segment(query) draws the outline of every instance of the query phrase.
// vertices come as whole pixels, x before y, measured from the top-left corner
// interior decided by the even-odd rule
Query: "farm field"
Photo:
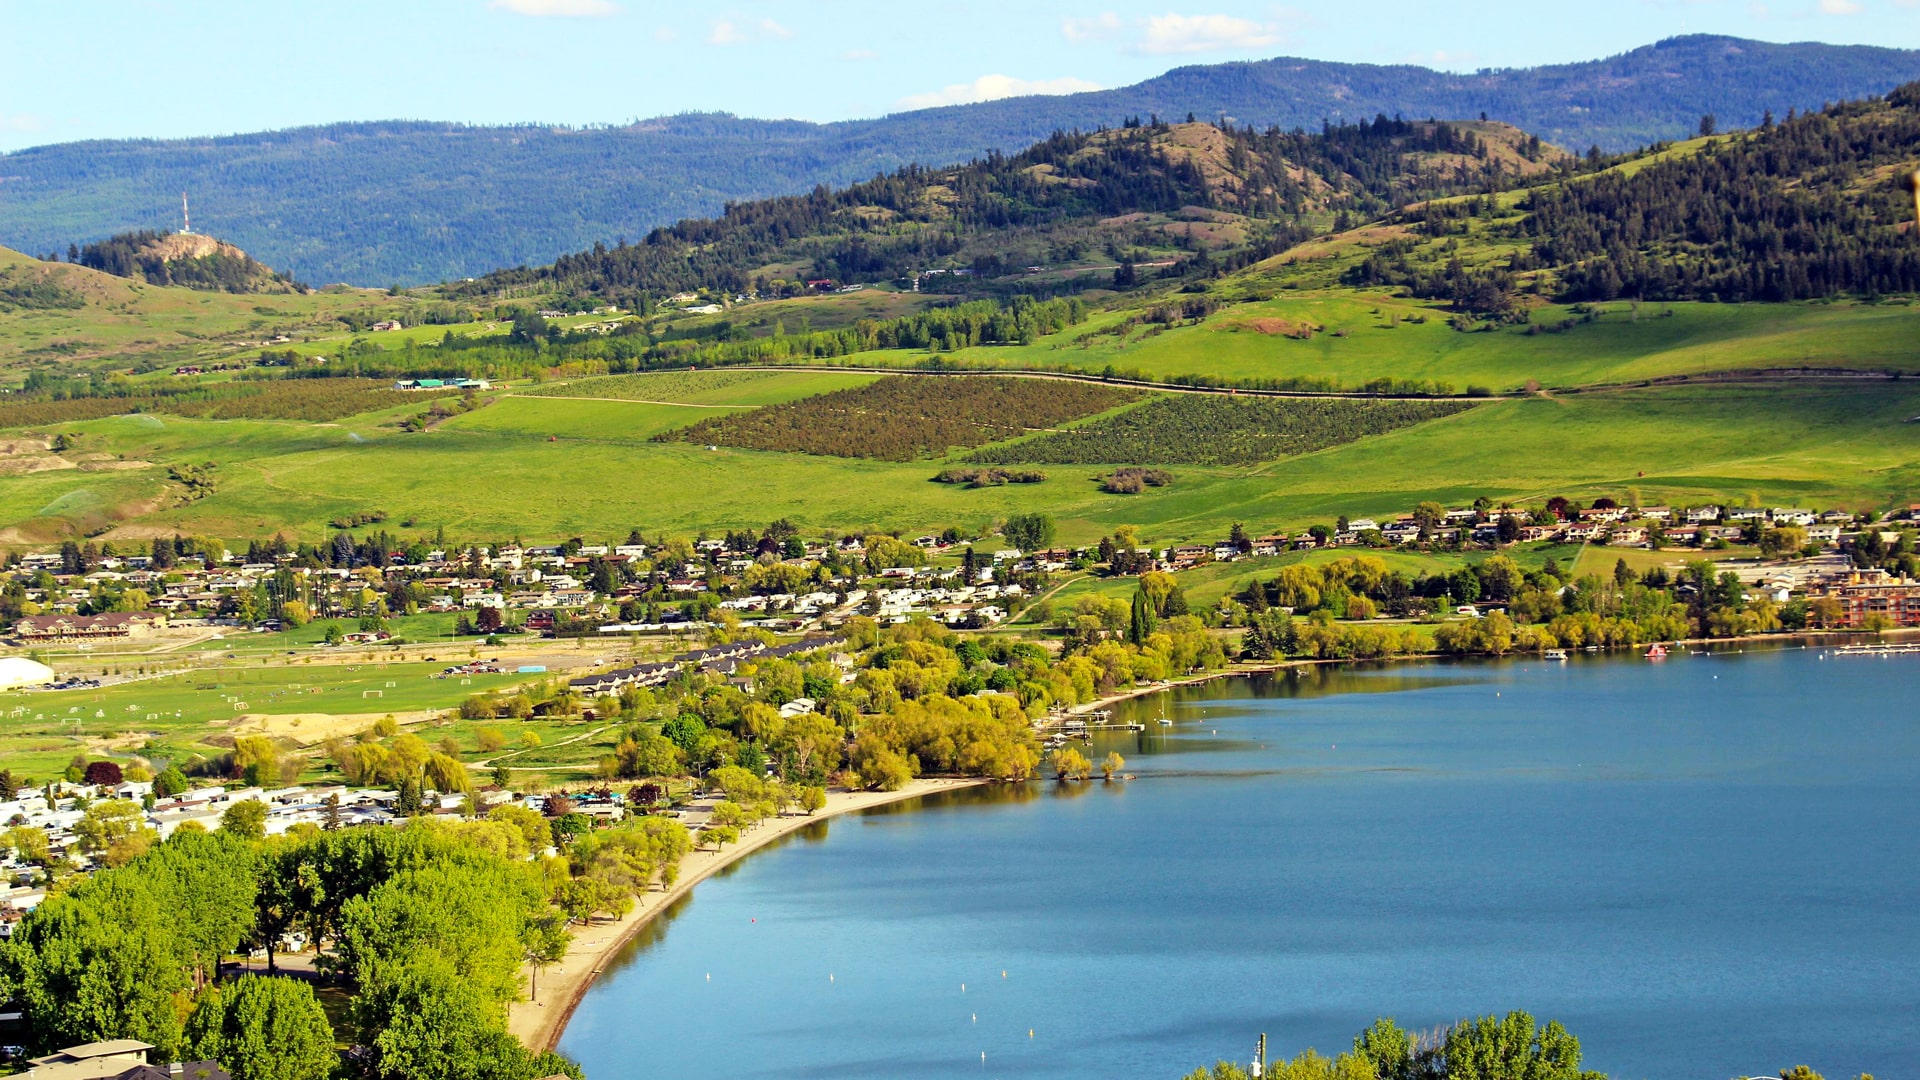
[[[1447,305],[1364,291],[1329,289],[1282,293],[1272,300],[1228,305],[1199,325],[1173,328],[1159,334],[1093,335],[1084,346],[1073,341],[1116,319],[1094,320],[1026,346],[983,346],[956,352],[956,359],[987,364],[1137,371],[1149,377],[1206,376],[1228,380],[1327,378],[1349,389],[1381,377],[1451,383],[1457,393],[1477,385],[1501,393],[1523,388],[1530,380],[1552,389],[1726,371],[1794,367],[1920,371],[1920,308],[1897,302],[1874,305],[1851,302],[1788,304],[1643,303],[1594,304],[1605,315],[1562,332],[1530,335],[1515,326],[1464,334],[1449,327]],[[1549,326],[1577,316],[1566,306],[1535,309],[1532,322]],[[900,363],[903,353],[861,354],[854,362]],[[1321,328],[1305,341],[1286,336],[1286,329],[1309,324]]]
[[[948,378],[893,376],[858,387],[766,407],[749,414],[711,416],[672,436],[677,440],[751,449],[899,461],[942,457],[953,448],[968,448],[1053,428],[1128,404],[1140,396],[1139,392],[1079,381],[980,376]]]
[[[54,469],[14,478],[0,488],[0,524],[18,527],[79,506],[103,521],[124,514],[121,536],[182,533],[228,537],[323,536],[331,518],[375,509],[426,533],[442,527],[456,540],[613,535],[633,527],[688,535],[758,525],[784,515],[810,529],[928,529],[951,525],[978,532],[1011,513],[1039,510],[1055,516],[1064,542],[1090,541],[1124,523],[1139,524],[1154,542],[1218,538],[1235,520],[1257,529],[1404,511],[1423,498],[1458,506],[1475,498],[1593,497],[1638,488],[1647,502],[1745,501],[1881,508],[1920,489],[1919,390],[1909,383],[1873,383],[1669,388],[1506,400],[1299,457],[1240,467],[1179,466],[1172,485],[1136,495],[1102,494],[1096,466],[1049,466],[1047,482],[972,490],[929,481],[952,458],[894,463],[642,441],[638,434],[689,410],[600,401],[510,398],[424,434],[404,434],[367,417],[332,425],[120,417],[69,425],[87,450],[150,467],[98,473]],[[195,503],[150,506],[168,462],[217,460],[218,490]]]
[[[708,369],[693,371],[671,371],[590,377],[539,385],[519,391],[521,397],[603,398],[714,406],[763,406],[869,384],[880,376],[856,373],[790,372],[738,369]]]

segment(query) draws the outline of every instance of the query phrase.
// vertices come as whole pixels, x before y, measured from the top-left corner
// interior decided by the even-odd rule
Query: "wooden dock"
[[[1841,646],[1832,651],[1834,656],[1883,656],[1920,654],[1920,643],[1899,643],[1897,644],[1861,644]]]

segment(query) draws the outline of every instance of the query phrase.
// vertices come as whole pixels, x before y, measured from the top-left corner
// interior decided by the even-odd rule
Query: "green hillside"
[[[1454,74],[1416,66],[1336,63],[1297,57],[1182,67],[1132,86],[1062,97],[1024,97],[828,124],[701,114],[659,117],[613,128],[531,124],[507,128],[406,121],[346,124],[195,139],[98,141],[44,146],[0,156],[9,196],[0,202],[0,243],[39,253],[177,220],[177,193],[189,189],[203,226],[302,280],[377,286],[426,283],[528,265],[685,219],[711,216],[734,203],[860,181],[913,164],[941,167],[1041,141],[1056,131],[1120,126],[1128,117],[1232,117],[1236,125],[1286,130],[1386,116],[1461,118],[1488,116],[1577,152],[1595,144],[1613,153],[1692,133],[1701,115],[1715,114],[1724,128],[1756,126],[1764,116],[1877,94],[1920,77],[1920,51],[1807,43],[1786,44],[1696,34],[1667,40],[1600,60]]]
[[[757,204],[543,268],[433,291],[246,298],[157,287],[11,255],[13,311],[0,313],[0,342],[33,379],[0,406],[0,543],[28,546],[83,535],[138,541],[156,535],[327,537],[344,520],[476,540],[663,531],[692,537],[788,518],[811,530],[985,530],[1016,512],[1049,513],[1067,541],[1091,540],[1131,523],[1159,542],[1405,511],[1417,502],[1600,497],[1884,508],[1920,494],[1920,326],[1909,196],[1897,183],[1920,159],[1920,93],[1902,92],[1618,159],[1569,160],[1499,124],[1370,123],[1308,136],[1153,123],[1049,144],[961,170],[914,170],[836,193]],[[269,300],[308,320],[287,345],[241,347],[232,340]],[[176,377],[158,359],[196,350],[279,367]],[[858,292],[777,289],[830,267],[852,270]],[[44,343],[53,327],[88,343],[85,358],[59,359]],[[931,253],[953,274],[897,279],[899,267]],[[1729,302],[1753,248],[1761,295]],[[1033,274],[1024,261],[1077,244],[1081,254]],[[372,314],[405,318],[403,331],[357,332]],[[389,389],[390,379],[440,382],[426,394]],[[1595,295],[1609,274],[1627,294]]]

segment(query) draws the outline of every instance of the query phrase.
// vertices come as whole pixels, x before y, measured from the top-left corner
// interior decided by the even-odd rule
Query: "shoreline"
[[[670,889],[638,896],[634,910],[618,921],[589,923],[576,933],[566,959],[542,972],[546,1001],[522,1000],[509,1005],[508,1029],[534,1052],[555,1049],[572,1015],[611,957],[624,948],[653,918],[715,873],[763,847],[814,822],[853,812],[941,792],[987,785],[997,781],[981,778],[935,778],[914,780],[896,792],[829,792],[827,806],[814,815],[798,814],[765,821],[752,827],[732,847],[718,851],[694,850],[681,862],[681,875]],[[1273,673],[1289,668],[1368,662],[1347,658],[1306,658],[1252,663],[1234,663],[1225,668],[1116,692],[1055,716],[1081,716],[1128,700],[1220,679]],[[1784,641],[1787,635],[1762,634],[1731,638],[1685,639],[1674,645],[1721,645],[1760,641]],[[1419,654],[1381,659],[1377,662],[1433,661],[1458,658],[1435,654]],[[1812,631],[1792,637],[1822,639],[1855,636],[1844,631]],[[1601,655],[1633,656],[1634,648],[1606,649]],[[1511,653],[1494,659],[1539,659],[1538,654]]]
[[[1058,718],[1082,716],[1130,700],[1219,679],[1273,673],[1290,668],[1342,664],[1426,662],[1457,660],[1493,660],[1542,659],[1541,653],[1516,651],[1497,655],[1484,653],[1453,654],[1430,652],[1372,658],[1302,658],[1257,662],[1234,662],[1220,669],[1146,685],[1138,685],[1065,710],[1049,722],[1056,725]],[[1920,630],[1897,628],[1873,635],[1857,630],[1836,629],[1754,634],[1720,638],[1683,638],[1665,644],[1690,647],[1735,645],[1758,642],[1775,642],[1784,647],[1797,640],[1804,647],[1825,647],[1848,643],[1848,639],[1887,640],[1897,643],[1920,640]],[[1604,648],[1595,655],[1632,657],[1652,643]]]
[[[573,936],[566,958],[538,974],[541,998],[512,1002],[508,1011],[508,1029],[535,1053],[555,1049],[568,1021],[609,960],[657,916],[713,874],[782,837],[831,817],[937,793],[985,785],[995,781],[972,778],[916,779],[895,792],[829,792],[827,806],[813,815],[799,814],[768,819],[746,830],[738,842],[719,851],[693,850],[680,862],[680,875],[672,887],[636,897],[634,910],[618,921],[585,923]]]

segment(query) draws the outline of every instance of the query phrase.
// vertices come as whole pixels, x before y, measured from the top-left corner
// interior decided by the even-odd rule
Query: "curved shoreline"
[[[574,936],[565,960],[542,971],[537,979],[542,998],[514,1002],[509,1006],[508,1029],[535,1053],[555,1048],[573,1013],[607,963],[651,921],[706,878],[776,840],[814,823],[840,815],[941,792],[985,785],[993,780],[963,779],[918,779],[893,792],[830,792],[827,806],[813,815],[800,814],[765,820],[746,831],[735,845],[718,851],[694,850],[682,861],[675,885],[661,892],[649,892],[637,898],[634,910],[618,921],[585,924]]]
[[[544,996],[559,1004],[529,1000],[514,1002],[509,1009],[509,1029],[535,1052],[555,1049],[569,1019],[610,958],[626,946],[657,915],[716,872],[759,849],[814,822],[844,814],[940,792],[986,785],[996,781],[978,778],[917,779],[896,792],[832,792],[826,807],[816,814],[781,817],[752,826],[733,847],[719,851],[694,850],[681,864],[682,876],[666,891],[639,896],[634,911],[616,922],[588,924],[576,934],[566,960],[544,971],[539,979],[548,987]],[[1220,679],[1276,673],[1289,668],[1371,662],[1349,658],[1302,658],[1288,660],[1235,663],[1219,670],[1126,689],[1067,710],[1068,715],[1084,714],[1128,700]],[[1718,639],[1684,639],[1675,645],[1728,645],[1770,640],[1784,643],[1788,635],[1766,634]],[[1383,662],[1428,662],[1463,658],[1430,653],[1379,659]],[[1824,641],[1851,636],[1845,632],[1809,631],[1791,637]],[[1539,655],[1510,653],[1493,659],[1539,659]],[[1606,650],[1611,655],[1632,656],[1636,647]],[[606,936],[585,940],[604,931]]]

